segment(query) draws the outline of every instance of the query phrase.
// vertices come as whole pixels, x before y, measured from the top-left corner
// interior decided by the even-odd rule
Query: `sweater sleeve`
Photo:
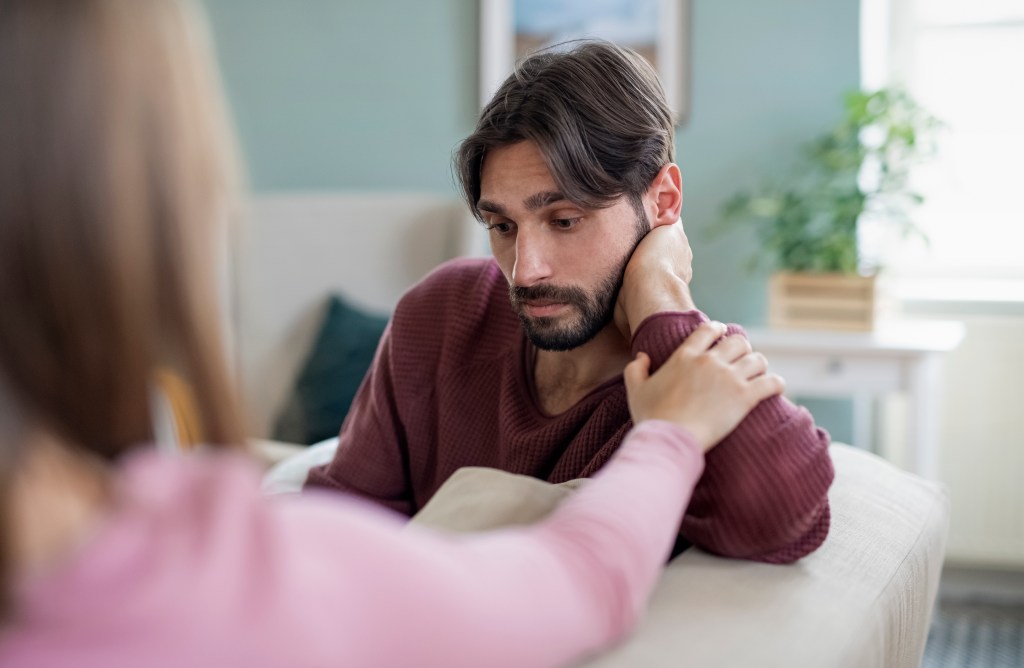
[[[475,534],[443,535],[418,527],[400,528],[364,513],[358,528],[349,521],[343,532],[337,519],[324,516],[316,526],[301,518],[289,518],[289,544],[329,555],[336,539],[344,542],[335,559],[337,575],[322,584],[339,590],[358,613],[331,615],[349,626],[336,626],[334,637],[344,645],[343,655],[352,665],[558,666],[619,641],[637,622],[669,552],[691,492],[703,468],[703,453],[687,432],[667,422],[649,421],[635,427],[606,467],[539,524]],[[300,497],[293,502],[301,504],[311,497]]]
[[[374,500],[399,513],[410,515],[414,510],[409,480],[404,431],[397,410],[392,354],[392,321],[385,330],[371,366],[356,395],[340,431],[339,442],[334,458],[328,464],[311,469],[306,480],[306,488],[320,487],[343,491]]]
[[[739,426],[707,454],[705,472],[695,491],[680,531],[683,538],[712,553],[773,563],[790,563],[814,551],[827,537],[830,520],[827,492],[835,474],[828,451],[829,437],[825,431],[815,426],[810,413],[780,395],[764,400],[741,422]],[[644,351],[652,358],[652,368],[657,368],[707,318],[698,311],[682,313],[660,313],[646,319],[636,331],[633,342],[633,352]],[[746,335],[740,327],[730,324],[728,334]]]

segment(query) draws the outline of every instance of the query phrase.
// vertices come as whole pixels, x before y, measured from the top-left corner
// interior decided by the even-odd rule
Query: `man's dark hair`
[[[460,144],[453,161],[464,197],[475,217],[481,218],[477,203],[480,197],[482,163],[490,150],[528,140],[536,143],[563,196],[582,207],[595,208],[607,207],[625,193],[636,209],[660,168],[674,160],[674,121],[656,73],[647,61],[633,51],[602,41],[586,40],[566,51],[546,50],[534,54],[522,61],[486,105],[473,133]]]

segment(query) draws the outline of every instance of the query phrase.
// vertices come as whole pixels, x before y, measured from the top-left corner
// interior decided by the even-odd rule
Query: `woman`
[[[653,377],[643,355],[625,369],[634,429],[605,469],[543,522],[532,527],[457,538],[402,528],[400,519],[347,497],[307,495],[270,504],[258,497],[258,476],[238,453],[166,457],[145,444],[153,440],[149,392],[158,369],[172,369],[193,387],[208,442],[229,449],[244,437],[219,342],[214,253],[234,186],[230,141],[200,16],[192,5],[174,0],[5,0],[0,3],[0,405],[0,572],[4,617],[0,625],[0,664],[7,666],[361,665],[524,666],[562,664],[619,640],[633,625],[656,579],[703,464],[703,452],[729,432],[758,401],[782,389],[744,342],[727,337],[721,324],[704,324]]]

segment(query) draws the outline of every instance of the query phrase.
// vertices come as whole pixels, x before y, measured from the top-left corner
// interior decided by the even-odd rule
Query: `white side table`
[[[871,450],[872,404],[874,399],[886,393],[903,392],[908,396],[910,409],[908,428],[911,441],[911,470],[927,479],[937,478],[938,356],[955,348],[964,337],[963,323],[944,321],[880,321],[873,332],[863,333],[756,328],[746,331],[754,348],[767,356],[770,370],[783,376],[787,384],[787,394],[814,397],[851,397],[854,404],[854,422],[853,445]]]

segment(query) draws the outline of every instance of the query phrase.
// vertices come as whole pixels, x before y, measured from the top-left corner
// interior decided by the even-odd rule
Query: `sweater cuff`
[[[697,309],[684,312],[663,312],[652,315],[643,320],[634,332],[631,347],[633,356],[640,352],[646,353],[651,358],[651,372],[655,371],[682,343],[696,328],[710,319]]]

